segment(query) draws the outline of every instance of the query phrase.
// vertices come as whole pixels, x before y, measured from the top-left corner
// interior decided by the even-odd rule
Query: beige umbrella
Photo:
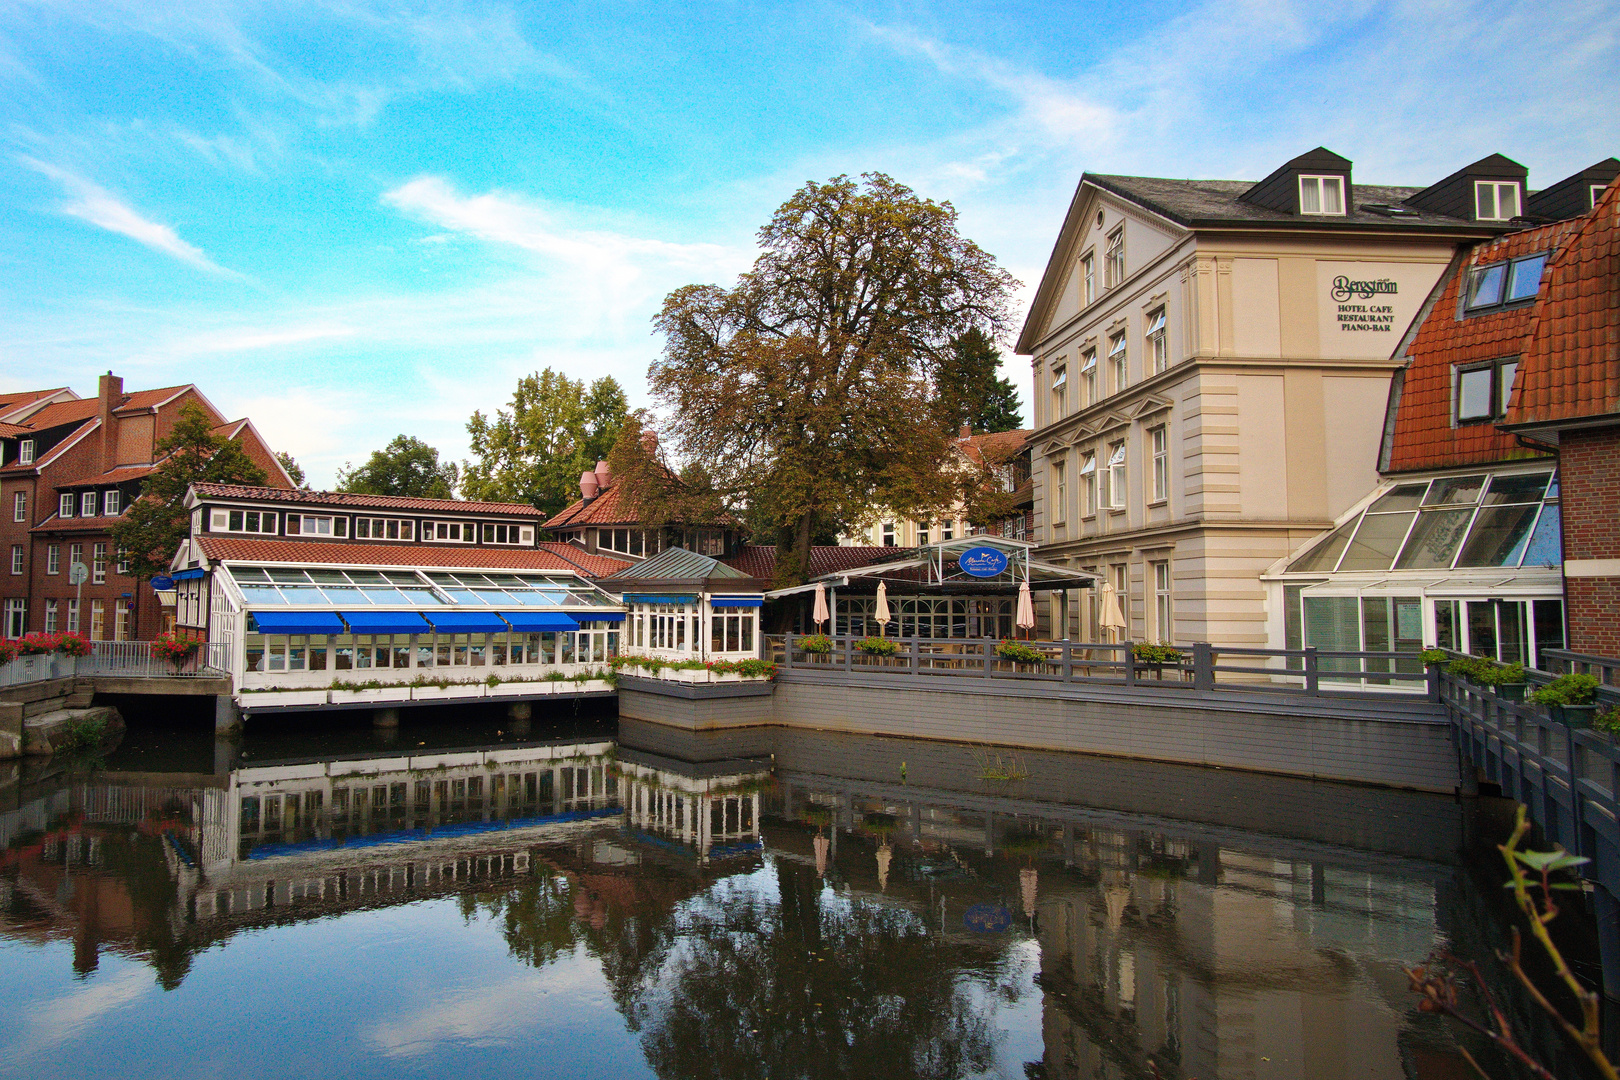
[[[815,587],[812,620],[819,630],[822,625],[829,621],[830,617],[825,586],[818,582]]]
[[[1028,638],[1028,631],[1034,628],[1036,621],[1028,580],[1020,582],[1017,602],[1015,623],[1018,628],[1025,630]]]
[[[1102,603],[1099,621],[1102,627],[1112,632],[1112,640],[1118,640],[1118,636],[1127,626],[1115,588],[1111,582],[1105,581],[1101,588]]]
[[[888,602],[886,583],[880,581],[876,593],[876,604],[874,617],[879,627],[879,635],[885,635],[886,625],[891,619],[891,614]]]

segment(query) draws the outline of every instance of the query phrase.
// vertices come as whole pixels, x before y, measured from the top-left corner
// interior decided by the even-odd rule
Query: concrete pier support
[[[372,722],[374,727],[386,729],[397,729],[400,722],[400,710],[396,708],[380,708],[372,711]]]
[[[241,714],[231,694],[216,695],[215,716],[215,732],[233,732],[239,730],[241,726]]]
[[[532,718],[533,703],[529,702],[513,702],[508,705],[508,717],[513,720],[526,721]]]

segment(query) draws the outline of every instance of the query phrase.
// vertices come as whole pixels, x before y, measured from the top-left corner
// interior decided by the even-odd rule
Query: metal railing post
[[[1065,683],[1073,683],[1073,662],[1072,647],[1066,640],[1061,647],[1061,680]]]
[[[1307,646],[1304,651],[1305,690],[1307,694],[1320,696],[1320,668],[1317,647]]]
[[[915,675],[919,673],[920,649],[920,642],[918,638],[914,636],[911,640],[910,648],[909,665],[909,673]]]
[[[983,644],[984,652],[984,659],[983,674],[986,679],[993,677],[993,668],[994,646],[993,639],[986,638]]]
[[[1215,687],[1215,677],[1212,645],[1207,642],[1197,642],[1193,644],[1194,680],[1194,688],[1198,691],[1213,691]]]
[[[843,655],[843,670],[848,674],[852,669],[853,638],[846,636],[842,639]]]

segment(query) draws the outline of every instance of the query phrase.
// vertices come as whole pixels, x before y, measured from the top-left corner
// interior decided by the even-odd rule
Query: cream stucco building
[[[1265,569],[1340,517],[1377,482],[1379,444],[1397,345],[1461,244],[1502,232],[1523,207],[1525,170],[1493,155],[1425,189],[1355,185],[1349,161],[1320,148],[1288,162],[1260,183],[1087,175],[1080,181],[1016,349],[1032,357],[1034,529],[1043,561],[1098,572],[1119,588],[1132,640],[1203,641],[1232,646],[1267,645]],[[1098,641],[1096,596],[1067,610],[1054,598],[1047,613],[1053,635]]]

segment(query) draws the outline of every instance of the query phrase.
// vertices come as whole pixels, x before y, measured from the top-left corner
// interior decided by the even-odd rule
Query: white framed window
[[[93,545],[93,555],[91,569],[92,574],[91,578],[92,584],[102,584],[106,582],[108,543],[98,542]]]
[[[422,533],[422,541],[441,541],[449,543],[476,543],[477,530],[475,524],[471,522],[445,521],[423,522]]]
[[[1081,261],[1083,289],[1082,293],[1083,305],[1088,306],[1096,300],[1096,288],[1095,259],[1093,254],[1089,252],[1083,256]]]
[[[19,491],[14,493],[13,518],[14,522],[25,522],[27,519],[27,492]]]
[[[286,535],[293,536],[303,535],[308,536],[345,538],[347,534],[347,518],[321,515],[295,514],[286,514],[285,519]]]
[[[128,602],[123,599],[115,599],[114,607],[113,641],[124,641],[129,640],[130,621],[130,611]]]
[[[654,554],[654,543],[649,539],[648,530],[624,528],[620,529],[598,529],[598,549],[639,557]]]
[[[354,521],[354,539],[411,541],[415,534],[415,522],[409,519],[371,518],[356,517]]]
[[[110,489],[103,492],[102,509],[104,516],[118,516],[121,512],[121,492],[117,489]]]
[[[1301,214],[1328,215],[1341,215],[1345,214],[1344,179],[1339,176],[1324,176],[1300,175],[1299,180],[1299,201]]]
[[[122,575],[128,575],[130,571],[130,567],[127,550],[120,548],[116,552],[116,572]]]
[[[211,532],[229,532],[274,535],[277,531],[278,515],[274,512],[254,510],[235,510],[213,509],[211,513]]]
[[[1110,444],[1107,469],[1109,508],[1115,510],[1123,510],[1126,506],[1126,445],[1124,439]]]
[[[9,638],[21,638],[26,632],[26,599],[7,599],[5,603],[5,636]]]
[[[69,565],[70,571],[73,564],[83,562],[83,543],[76,543],[69,546]]]
[[[917,537],[916,542],[917,546],[925,545],[929,543],[929,526],[927,522],[923,521],[916,522]]]
[[[37,442],[33,439],[24,439],[19,442],[18,464],[29,465],[34,462]]]
[[[949,541],[953,539],[955,535],[955,526],[956,524],[954,520],[946,520],[941,522],[941,541]]]
[[[97,641],[105,640],[105,601],[100,599],[93,599],[91,603],[90,638]]]
[[[1476,181],[1474,185],[1476,208],[1476,219],[1484,221],[1507,221],[1519,215],[1520,187],[1519,182]]]
[[[1122,224],[1107,236],[1105,262],[1106,274],[1106,286],[1111,289],[1121,284],[1125,277],[1124,227]]]
[[[1145,335],[1154,373],[1164,372],[1168,366],[1168,347],[1166,329],[1166,316],[1164,308],[1158,308],[1147,315]]]
[[[1097,391],[1097,353],[1095,349],[1088,349],[1082,354],[1081,381],[1081,406],[1086,407],[1096,403],[1099,398]]]
[[[98,493],[94,491],[81,492],[79,499],[79,516],[84,517],[93,517],[97,516]]]
[[[1095,452],[1088,452],[1083,455],[1080,473],[1082,481],[1083,515],[1087,517],[1094,516],[1097,510],[1097,460]]]
[[[1052,409],[1051,420],[1055,422],[1066,414],[1067,370],[1066,364],[1060,363],[1052,368],[1051,395],[1051,401]]]
[[[1066,521],[1068,504],[1067,500],[1066,461],[1061,459],[1053,460],[1050,467],[1052,487],[1052,505],[1051,514],[1053,524],[1060,524]]]
[[[895,523],[891,522],[885,522],[881,524],[880,537],[881,546],[888,547],[896,546],[896,538]]]
[[[501,523],[484,523],[482,527],[482,541],[487,544],[508,545],[533,544],[533,526]]]
[[[80,618],[80,601],[76,598],[67,600],[67,622],[66,631],[70,633],[78,633],[81,627]]]
[[[45,608],[44,629],[45,633],[58,633],[59,601],[55,599],[45,599]]]
[[[49,544],[47,547],[47,560],[46,571],[47,575],[60,575],[60,546],[57,544]]]
[[[25,547],[19,543],[11,546],[11,566],[10,571],[12,575],[20,575],[24,572],[25,556]]]
[[[1163,502],[1168,499],[1169,483],[1168,443],[1166,426],[1151,428],[1150,435],[1152,458],[1152,486],[1151,499],[1155,502]]]
[[[1591,185],[1589,192],[1590,197],[1589,204],[1589,208],[1595,207],[1607,189],[1604,185]]]
[[[1167,643],[1174,641],[1172,579],[1169,561],[1157,561],[1150,564],[1153,593],[1154,633],[1159,641]]]
[[[1128,354],[1126,334],[1122,331],[1110,338],[1109,358],[1112,380],[1111,393],[1118,394],[1128,386]]]
[[[1506,413],[1518,364],[1517,357],[1487,363],[1458,369],[1456,377],[1456,423],[1461,424],[1485,422],[1497,419]]]
[[[74,511],[76,503],[74,495],[70,493],[62,493],[59,498],[59,516],[63,518],[70,518],[74,516]]]

